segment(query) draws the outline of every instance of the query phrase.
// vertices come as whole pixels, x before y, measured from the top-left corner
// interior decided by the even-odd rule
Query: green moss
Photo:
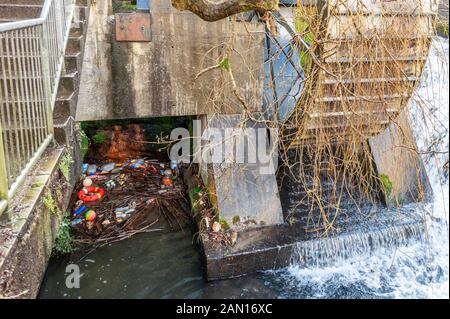
[[[393,185],[388,176],[384,174],[379,174],[379,178],[381,183],[381,187],[384,194],[385,194],[386,198],[389,198],[392,192]]]
[[[101,132],[98,132],[94,134],[92,138],[93,143],[97,145],[97,144],[101,144],[105,142],[106,138],[106,137],[105,133]]]
[[[240,222],[240,217],[236,215],[237,216],[233,216],[232,221],[233,224],[236,224]]]
[[[71,253],[73,250],[72,242],[73,244],[73,239],[70,233],[70,221],[68,217],[68,213],[66,213],[61,222],[58,231],[53,248],[52,253],[55,256],[59,256],[65,254]]]
[[[44,183],[40,182],[34,182],[33,184],[32,182],[31,188],[38,188],[44,185]]]
[[[440,36],[448,38],[449,36],[449,26],[448,22],[443,21],[436,23],[436,33]]]
[[[61,160],[58,167],[60,171],[68,183],[70,176],[71,167],[74,161],[69,150],[67,150],[61,159]]]

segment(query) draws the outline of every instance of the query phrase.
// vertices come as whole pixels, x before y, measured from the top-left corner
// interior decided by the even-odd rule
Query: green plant
[[[77,125],[76,129],[79,146],[83,157],[86,155],[89,147],[89,139],[82,125]]]
[[[101,144],[105,142],[106,138],[106,137],[105,133],[101,132],[96,132],[92,138],[93,143],[96,144]]]
[[[228,57],[224,57],[219,63],[219,67],[225,70],[229,71],[230,69],[230,65]]]
[[[73,251],[72,242],[73,244],[73,239],[70,233],[70,221],[66,213],[61,222],[58,231],[53,248],[52,253],[55,256],[71,253]]]
[[[60,213],[60,211],[56,204],[56,203],[50,191],[47,191],[44,195],[42,201],[45,208],[49,213],[55,215],[59,215]]]
[[[240,217],[236,215],[237,216],[233,216],[232,221],[233,224],[236,224],[240,222]]]
[[[122,2],[119,7],[120,9],[125,10],[129,10],[134,11],[132,10],[137,10],[137,6],[138,5],[125,2]]]
[[[311,31],[309,31],[309,26],[308,22],[300,17],[296,17],[298,18],[295,21],[295,28],[297,33],[301,35],[304,42],[310,46],[313,41],[313,35]],[[301,67],[305,70],[309,69],[311,63],[310,54],[308,50],[302,49],[303,50],[299,50],[299,59]]]
[[[223,230],[225,230],[225,231],[229,229],[230,228],[228,223],[227,222],[227,221],[222,218],[219,218],[219,222],[221,225]]]
[[[70,172],[72,163],[74,162],[70,152],[68,149],[62,157],[58,167],[59,167],[59,169],[62,174],[67,182],[69,181],[70,177]]]
[[[392,183],[387,175],[383,174],[379,174],[379,178],[381,183],[381,187],[384,194],[385,194],[386,198],[389,198],[391,194],[393,186]]]

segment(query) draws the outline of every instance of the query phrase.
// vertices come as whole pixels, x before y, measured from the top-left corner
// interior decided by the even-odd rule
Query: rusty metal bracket
[[[116,33],[116,41],[137,42],[148,42],[152,41],[151,22],[151,17],[150,13],[132,12],[134,13],[118,13],[115,15]]]

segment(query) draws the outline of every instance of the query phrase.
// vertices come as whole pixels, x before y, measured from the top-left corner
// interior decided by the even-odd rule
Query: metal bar
[[[20,76],[22,81],[23,96],[25,100],[23,105],[22,114],[22,121],[24,126],[23,131],[24,129],[25,145],[25,154],[26,158],[30,158],[32,156],[31,145],[30,140],[31,142],[30,129],[30,119],[28,111],[29,110],[30,96],[28,89],[27,76],[27,60],[25,48],[24,43],[24,29],[18,29],[19,37],[19,51],[23,53],[19,55],[19,64]]]
[[[74,14],[74,7],[75,1],[71,0],[71,9],[68,16],[66,17],[67,23],[67,29],[65,30],[64,39],[65,39],[63,44],[62,51],[58,65],[59,65],[58,72],[57,71],[55,82],[58,83],[60,79],[62,67],[64,62],[64,53],[66,49],[70,32],[70,21],[72,21]],[[57,94],[57,86],[53,91],[51,102],[52,109],[53,109],[56,102]]]
[[[0,198],[0,217],[5,210],[6,210],[7,206],[7,204],[8,204],[6,200],[1,200]]]
[[[6,75],[6,62],[5,64],[6,57],[3,56],[4,52],[3,47],[3,43],[7,45],[5,37],[1,33],[0,42],[0,62],[3,70],[1,76],[3,76],[3,86],[0,85],[3,89],[4,93],[0,88],[0,93],[3,98],[0,102],[1,112],[1,119],[0,123],[4,126],[8,123],[5,122],[9,119],[8,110],[8,101],[9,99],[7,82]],[[6,133],[2,129],[1,133],[6,135],[2,145],[4,149],[7,173],[6,178],[8,179],[11,174],[12,169],[11,167],[11,163],[9,160],[9,151],[8,153],[9,146],[9,142]]]
[[[49,85],[48,82],[50,81],[49,76],[49,71],[45,69],[48,68],[49,60],[47,57],[49,52],[46,50],[45,39],[44,37],[42,41],[35,41],[36,49],[40,54],[39,55],[37,66],[38,71],[41,76],[39,81],[37,83],[37,88],[38,92],[39,100],[38,108],[36,109],[37,113],[38,122],[39,126],[38,127],[39,135],[41,138],[40,142],[43,141],[43,137],[45,136],[45,131],[42,130],[44,124],[44,120],[42,110],[45,106],[47,102],[48,90]],[[41,28],[41,33],[44,32],[44,28]]]
[[[17,126],[17,119],[15,105],[16,105],[18,93],[17,92],[17,85],[16,87],[16,91],[14,91],[15,84],[17,84],[17,80],[14,84],[13,71],[12,73],[11,61],[14,57],[11,56],[9,46],[12,41],[8,41],[9,37],[7,32],[6,37],[6,54],[8,58],[8,70],[9,74],[8,78],[10,83],[10,91],[11,89],[9,105],[10,105],[12,109],[12,117],[9,109],[8,111],[8,117],[9,123],[8,127],[10,134],[11,154],[11,158],[14,158],[14,166],[13,177],[17,175],[20,170],[21,161],[18,141],[17,140],[17,134],[16,130]],[[16,152],[13,151],[13,141],[15,142]]]
[[[10,22],[2,23],[0,25],[0,33],[6,32],[18,29],[31,27],[43,24],[45,20],[45,19],[41,18],[38,18],[34,19],[26,20]]]
[[[36,163],[40,158],[42,154],[53,139],[53,135],[51,133],[44,141],[41,145],[38,150],[26,165],[20,174],[11,186],[8,192],[8,198],[11,198],[22,184],[24,181],[27,175],[31,170],[31,169]]]
[[[8,178],[6,166],[4,147],[2,133],[1,135],[2,130],[2,126],[0,121],[0,200],[8,199]],[[0,216],[1,214],[1,209],[0,211]]]
[[[40,108],[40,112],[42,121],[42,128],[44,135],[49,134],[51,129],[49,126],[51,115],[48,114],[49,107],[51,108],[50,102],[51,103],[50,99],[52,95],[51,75],[49,59],[44,58],[50,54],[44,42],[41,42],[40,49],[41,62],[38,66],[41,74],[42,74],[42,81],[39,82],[39,89],[41,93],[42,99],[42,103]]]
[[[21,43],[21,47],[22,51],[28,53],[24,57],[25,88],[27,99],[28,101],[26,110],[27,122],[27,129],[29,140],[28,148],[29,156],[33,154],[36,149],[36,145],[32,128],[33,128],[32,115],[31,111],[33,106],[32,83],[32,77],[35,77],[33,70],[32,71],[33,60],[32,56],[34,53],[30,51],[28,44],[28,28],[23,29],[23,35]]]
[[[30,38],[30,43],[31,51],[35,53],[33,57],[33,71],[36,75],[33,79],[33,95],[35,102],[32,111],[34,122],[34,127],[36,143],[36,149],[38,148],[43,139],[41,132],[39,128],[39,109],[43,99],[40,93],[39,84],[42,80],[43,74],[39,71],[40,59],[40,54],[38,42],[39,41],[45,41],[41,36],[40,40],[35,37]],[[37,29],[42,30],[43,26],[42,25],[38,28],[32,28],[33,35],[37,35]]]
[[[53,0],[46,0],[44,4],[42,9],[40,18],[45,20],[47,19],[50,8],[53,2]]]
[[[26,98],[24,90],[23,77],[19,58],[21,51],[20,53],[19,45],[20,29],[15,31],[14,43],[12,47],[12,52],[14,59],[13,58],[16,77],[16,83],[18,96],[17,101],[16,110],[17,108],[18,135],[20,139],[20,152],[22,160],[25,162],[27,158],[26,154],[25,145],[26,142],[24,136],[23,117],[23,113],[24,101]],[[23,164],[21,162],[21,167]]]

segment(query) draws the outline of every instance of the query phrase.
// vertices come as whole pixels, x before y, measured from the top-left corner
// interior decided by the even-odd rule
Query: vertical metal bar
[[[31,112],[33,120],[33,131],[35,147],[35,152],[38,148],[40,143],[39,135],[39,131],[37,118],[38,114],[37,110],[39,106],[40,100],[38,89],[38,83],[40,80],[40,75],[37,68],[38,62],[38,55],[39,51],[36,48],[34,39],[37,35],[36,33],[37,27],[33,27],[30,31],[30,36],[28,40],[29,44],[29,51],[33,53],[32,62],[32,71],[33,75],[32,80],[32,93],[33,103]]]
[[[2,128],[1,121],[0,122],[0,199],[7,200],[8,198],[8,173],[7,173],[5,157],[3,139],[1,132],[2,132]],[[0,210],[0,214],[1,216],[1,212]]]
[[[23,74],[21,66],[21,58],[22,52],[20,52],[19,47],[20,39],[19,41],[20,33],[20,29],[15,31],[14,43],[12,47],[12,51],[14,64],[14,68],[16,76],[16,85],[18,89],[18,96],[16,108],[18,125],[17,129],[18,129],[20,141],[20,152],[22,160],[21,169],[24,167],[28,159],[26,154],[25,143],[23,120],[24,114],[23,110],[24,108],[26,96],[25,97],[23,78]]]
[[[51,84],[49,76],[48,64],[48,58],[47,60],[48,52],[47,47],[45,42],[41,41],[40,48],[41,64],[39,65],[41,72],[43,80],[40,84],[40,88],[42,89],[44,98],[43,103],[43,110],[45,114],[45,118],[44,116],[46,127],[46,135],[53,132],[52,117],[51,111],[52,111],[51,101],[52,93]]]
[[[49,18],[50,29],[49,38],[51,41],[51,59],[52,57],[50,68],[51,66],[50,80],[51,80],[50,84],[51,92],[50,97],[54,92],[55,82],[57,70],[56,71],[57,50],[57,40],[56,36],[57,34],[54,7],[55,9],[54,2],[52,2],[52,4],[50,8],[49,14],[50,20]]]
[[[45,131],[43,131],[44,124],[44,120],[42,110],[46,102],[46,96],[45,92],[43,88],[43,82],[48,82],[47,74],[42,73],[42,65],[45,63],[49,63],[49,60],[45,58],[49,55],[43,55],[43,49],[46,43],[45,38],[40,37],[41,41],[37,36],[33,41],[37,55],[37,62],[36,66],[38,71],[39,77],[39,81],[38,79],[37,83],[38,101],[39,99],[38,107],[36,110],[36,114],[38,122],[39,140],[39,144],[41,144],[46,136]],[[40,34],[44,28],[40,28]]]
[[[25,151],[27,161],[31,158],[32,152],[31,147],[30,124],[29,120],[30,120],[29,114],[30,96],[28,88],[28,78],[30,73],[27,62],[28,62],[28,57],[26,56],[30,53],[26,51],[24,45],[24,29],[19,29],[19,44],[20,60],[19,67],[20,65],[21,74],[23,89],[23,97],[25,100],[23,105],[22,114],[22,121],[24,125],[23,131],[25,139]]]
[[[26,80],[26,92],[28,100],[27,112],[28,124],[28,130],[30,138],[30,153],[33,154],[37,149],[37,144],[36,137],[34,133],[33,122],[34,120],[32,115],[33,105],[35,101],[33,82],[36,75],[34,71],[34,54],[36,53],[31,50],[29,44],[30,38],[29,28],[25,28],[23,31],[23,48],[22,50],[28,54],[26,61],[27,65],[26,72],[27,75]]]
[[[61,1],[55,1],[55,12],[56,24],[55,26],[57,30],[58,51],[57,58],[57,70],[59,71],[60,58],[58,57],[62,56],[63,52],[62,53],[63,47],[64,34],[65,30],[63,21],[64,19],[64,14],[63,10],[62,3]]]
[[[1,85],[0,96],[2,96],[1,105],[1,119],[0,123],[3,127],[2,131],[2,135],[6,135],[4,136],[2,145],[4,149],[5,159],[7,172],[7,176],[8,180],[11,175],[12,168],[11,167],[11,162],[9,159],[9,143],[7,135],[8,131],[8,125],[7,121],[9,122],[8,108],[9,98],[7,82],[6,71],[6,64],[5,62],[6,58],[4,55],[3,44],[7,42],[4,35],[0,34],[0,56],[2,71],[1,76],[3,85]]]
[[[12,178],[15,179],[20,172],[21,161],[20,154],[19,145],[17,139],[17,119],[16,108],[18,92],[17,85],[17,80],[14,84],[14,78],[12,69],[11,65],[11,61],[13,58],[10,53],[9,45],[13,45],[13,41],[7,41],[12,37],[13,31],[11,34],[7,33],[6,36],[6,53],[7,57],[9,78],[10,86],[10,104],[12,111],[12,120],[9,124],[8,127],[10,131],[11,155],[14,159],[14,169]],[[10,121],[11,117],[10,111],[8,111],[9,119]],[[16,83],[16,91],[13,90]],[[14,153],[14,143],[16,150]]]

